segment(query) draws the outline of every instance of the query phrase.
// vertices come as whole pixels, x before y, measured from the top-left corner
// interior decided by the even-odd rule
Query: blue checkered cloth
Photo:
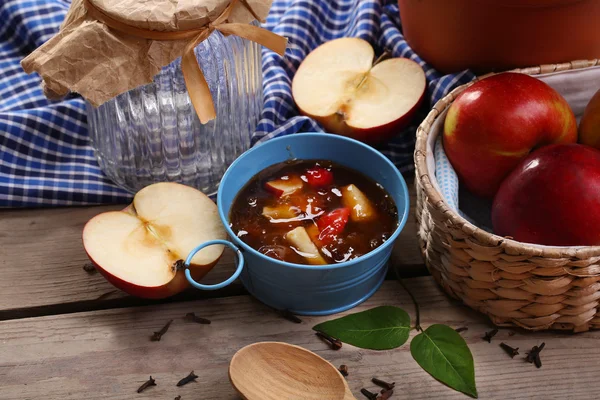
[[[39,75],[25,75],[20,66],[20,60],[54,35],[58,30],[69,6],[69,0],[0,0],[0,207],[31,207],[119,203],[129,201],[132,196],[107,179],[100,169],[88,141],[86,114],[83,100],[75,95],[58,102],[47,100],[42,93]],[[423,66],[427,76],[429,106],[456,87],[472,80],[475,76],[468,71],[452,75],[441,75],[421,60],[408,46],[401,32],[397,0],[275,0],[265,27],[291,40],[286,58],[281,58],[269,50],[263,50],[263,64],[265,103],[261,120],[252,139],[253,144],[278,136],[310,131],[324,131],[313,119],[299,116],[291,95],[291,80],[301,61],[310,51],[325,41],[342,37],[360,37],[370,42],[379,53],[386,49],[396,56],[411,58]],[[394,162],[402,172],[407,174],[412,171],[416,128],[425,115],[427,106],[423,108],[413,124],[380,150]]]

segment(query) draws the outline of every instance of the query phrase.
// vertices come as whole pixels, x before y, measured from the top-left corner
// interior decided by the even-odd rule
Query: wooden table
[[[88,261],[82,248],[81,233],[85,221],[100,212],[123,208],[119,205],[98,207],[0,211],[0,400],[45,399],[173,399],[180,394],[182,399],[237,399],[227,376],[228,363],[235,352],[245,345],[260,341],[282,341],[302,346],[313,351],[337,365],[346,364],[349,368],[348,384],[357,398],[361,400],[360,388],[374,389],[369,379],[374,376],[398,383],[393,399],[468,398],[434,380],[413,361],[408,346],[382,352],[363,350],[346,345],[339,351],[330,350],[311,330],[312,326],[333,317],[303,317],[301,325],[289,322],[248,295],[239,283],[217,292],[190,291],[164,301],[149,301],[132,298],[114,288],[99,275],[86,273],[82,268]],[[421,324],[445,323],[453,327],[466,326],[468,330],[462,333],[474,354],[478,391],[482,399],[539,399],[598,398],[600,391],[600,333],[591,332],[574,335],[553,332],[535,333],[501,330],[489,344],[481,336],[493,327],[484,317],[449,299],[427,275],[416,241],[416,224],[412,215],[396,246],[392,262],[399,267],[407,285],[421,305]],[[414,310],[409,296],[391,276],[371,299],[349,312],[356,312],[380,305],[394,305],[407,309],[414,321]],[[538,369],[522,360],[526,350],[543,341],[547,344],[542,354],[543,367]],[[227,255],[204,281],[208,283],[221,280],[233,271],[232,256]],[[175,320],[160,342],[151,342],[149,336],[171,319]],[[183,317],[188,311],[213,321],[209,326],[184,321]],[[521,355],[511,359],[498,345],[502,340],[520,349]],[[199,377],[196,382],[176,388],[176,382],[193,370]],[[135,391],[151,374],[158,384],[139,395]]]

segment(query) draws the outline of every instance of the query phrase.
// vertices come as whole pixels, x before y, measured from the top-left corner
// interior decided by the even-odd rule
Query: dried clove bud
[[[460,333],[464,331],[466,331],[469,329],[466,327],[458,327],[460,328],[456,328],[455,331],[458,333]]]
[[[348,367],[345,365],[341,365],[338,370],[339,370],[341,374],[345,377],[347,377],[349,375],[348,372]]]
[[[193,381],[199,377],[193,373],[195,372],[193,371],[191,371],[189,375],[181,379],[177,384],[178,387],[186,384]]]
[[[487,343],[491,343],[491,339],[498,333],[498,329],[493,329],[492,331],[486,332],[483,338],[483,340],[485,340],[489,342]]]
[[[186,321],[195,322],[201,324],[211,324],[211,321],[207,319],[200,317],[196,316],[195,313],[191,312],[189,313],[187,313],[184,318]]]
[[[373,383],[381,387],[385,390],[392,390],[395,386],[395,382],[389,383],[379,379],[375,377],[373,377],[372,380]]]
[[[336,350],[338,350],[342,348],[342,342],[338,339],[336,339],[322,332],[317,331],[316,334],[318,336],[324,341],[330,345],[331,349]]]
[[[173,320],[169,320],[166,324],[160,331],[156,332],[155,331],[151,337],[151,341],[160,341],[162,336],[167,332]]]
[[[179,395],[175,397],[174,400],[181,400],[181,396]]]
[[[507,354],[511,356],[511,358],[513,358],[520,353],[518,351],[519,348],[514,348],[502,342],[501,344],[500,342],[500,347],[507,352]]]
[[[392,389],[388,390],[385,390],[385,389],[381,391],[381,395],[376,399],[379,400],[385,400],[389,399],[392,395],[393,394],[393,390]]]
[[[290,321],[298,324],[302,323],[302,320],[288,310],[278,310],[278,313],[284,318]]]
[[[537,346],[533,346],[533,348],[528,352],[527,353],[526,361],[535,364],[537,368],[541,368],[542,364],[539,353],[543,350],[544,346],[545,348],[545,343],[543,342],[539,347]]]
[[[90,274],[93,274],[97,272],[96,268],[95,268],[94,264],[91,263],[87,263],[83,265],[83,270]]]
[[[370,400],[376,400],[378,396],[376,393],[373,393],[368,390],[364,388],[362,388],[361,391],[362,394]]]
[[[155,379],[152,378],[152,376],[150,376],[148,381],[147,381],[140,386],[137,390],[137,393],[140,393],[146,389],[151,386],[156,386]]]

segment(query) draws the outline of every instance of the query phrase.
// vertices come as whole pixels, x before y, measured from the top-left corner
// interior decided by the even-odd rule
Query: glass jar
[[[261,57],[260,45],[233,35],[225,37],[217,31],[196,47],[196,55],[210,89],[214,102],[217,118],[204,125],[200,123],[187,92],[180,64],[180,58],[163,68],[151,83],[126,92],[95,108],[88,103],[87,109],[90,139],[100,166],[106,175],[118,185],[133,193],[152,183],[164,181],[173,181],[195,187],[211,197],[216,194],[221,177],[233,160],[250,147],[251,137],[259,121],[263,103]]]

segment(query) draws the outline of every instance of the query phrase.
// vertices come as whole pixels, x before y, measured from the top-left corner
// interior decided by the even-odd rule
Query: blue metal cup
[[[215,285],[201,285],[193,281],[188,270],[186,275],[193,286],[206,290],[213,290],[226,286],[239,276],[244,286],[254,297],[273,308],[290,311],[299,315],[328,315],[349,309],[368,299],[382,284],[387,272],[387,264],[395,241],[406,224],[409,208],[409,196],[406,182],[395,166],[382,154],[373,148],[355,140],[338,135],[318,133],[301,133],[273,139],[251,148],[233,162],[222,178],[217,195],[217,205],[221,219],[232,241],[231,247],[237,249],[238,266],[234,275],[225,282]],[[382,185],[394,200],[398,210],[398,227],[386,242],[371,252],[355,259],[342,263],[318,266],[295,264],[274,259],[265,255],[250,247],[235,235],[229,225],[229,211],[238,193],[257,173],[270,166],[290,159],[311,160],[329,160],[359,171]],[[218,241],[204,243],[189,254],[188,261],[201,249]]]

